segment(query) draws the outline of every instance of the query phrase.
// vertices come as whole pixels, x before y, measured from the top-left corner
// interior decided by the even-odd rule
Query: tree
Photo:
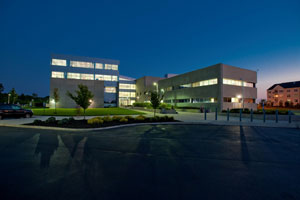
[[[12,88],[12,90],[10,92],[10,101],[14,104],[18,97],[18,96],[14,88]]]
[[[56,113],[56,103],[58,103],[60,98],[59,96],[58,89],[59,88],[54,88],[53,95],[55,110],[55,115]]]
[[[4,91],[4,87],[2,83],[0,83],[0,102],[2,102],[2,97],[3,99],[2,95],[3,97],[2,92]]]
[[[158,108],[160,104],[160,99],[158,93],[156,92],[151,91],[150,96],[151,94],[150,98],[151,104],[154,110],[154,118],[155,116],[157,107]]]
[[[92,102],[92,100],[94,96],[91,91],[88,90],[88,87],[82,84],[79,84],[78,86],[79,90],[75,91],[77,94],[77,96],[73,95],[68,91],[67,94],[70,98],[74,100],[77,105],[83,108],[84,112],[84,120],[85,118],[85,112],[88,107],[89,107]]]
[[[4,87],[2,83],[0,83],[0,93],[1,95],[4,90]]]
[[[285,103],[285,107],[289,107],[290,105],[290,104],[287,100]]]

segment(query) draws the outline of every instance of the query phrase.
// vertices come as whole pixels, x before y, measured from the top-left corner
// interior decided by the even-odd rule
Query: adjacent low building
[[[199,107],[222,110],[236,108],[241,108],[256,109],[257,107],[256,103],[257,93],[256,82],[257,84],[257,72],[232,66],[220,63],[215,65],[200,69],[190,72],[174,76],[174,77],[163,79],[158,81],[158,90],[164,93],[163,102],[179,107]]]
[[[275,84],[269,88],[267,90],[267,103],[271,106],[278,106],[282,107],[289,106],[294,106],[300,103],[300,81],[294,81],[296,82],[291,82],[279,83]]]

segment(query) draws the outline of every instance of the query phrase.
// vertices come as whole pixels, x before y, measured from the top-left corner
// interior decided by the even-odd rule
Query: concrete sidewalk
[[[295,128],[300,128],[300,121],[292,121],[292,123],[288,123],[288,121],[279,121],[276,124],[275,120],[267,120],[264,122],[260,119],[253,119],[253,122],[250,121],[250,118],[243,118],[241,122],[239,121],[239,117],[235,117],[231,116],[229,121],[227,121],[227,116],[222,115],[218,114],[217,120],[215,120],[215,113],[207,113],[207,118],[208,119],[204,120],[204,113],[179,112],[178,114],[167,114],[168,116],[173,116],[177,120],[187,123],[211,124],[220,125],[238,125],[249,126],[272,127]],[[41,120],[46,120],[51,116],[34,116],[31,118],[7,118],[0,121],[0,126],[12,125],[19,125],[31,123],[36,119]],[[147,117],[153,117],[153,112],[143,111]],[[64,118],[68,118],[68,116],[55,116],[55,118],[59,120]],[[75,115],[74,119],[78,120],[83,119],[83,116],[77,117]],[[165,116],[166,114],[156,113],[157,116]],[[89,119],[96,116],[86,116],[86,119]]]

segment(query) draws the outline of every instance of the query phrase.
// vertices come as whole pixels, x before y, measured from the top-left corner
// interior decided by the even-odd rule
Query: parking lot
[[[0,127],[0,177],[1,199],[130,199],[295,199],[300,199],[300,130],[291,128],[276,128],[237,126],[200,125],[146,125],[141,126],[89,132],[76,132]]]

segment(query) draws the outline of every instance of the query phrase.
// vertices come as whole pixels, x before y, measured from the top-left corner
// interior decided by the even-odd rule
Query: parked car
[[[31,110],[24,109],[17,105],[11,104],[0,104],[0,120],[6,117],[23,117],[28,118],[32,117],[33,113]]]

